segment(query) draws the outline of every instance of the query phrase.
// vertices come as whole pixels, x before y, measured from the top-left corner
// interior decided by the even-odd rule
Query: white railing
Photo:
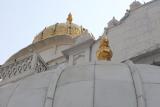
[[[33,73],[33,72],[38,73],[43,72],[47,70],[47,67],[45,63],[42,59],[38,54],[34,53],[34,54],[28,56],[23,59],[19,60],[9,64],[2,65],[0,68],[0,76],[1,82],[20,76],[20,75],[29,74],[30,72]]]

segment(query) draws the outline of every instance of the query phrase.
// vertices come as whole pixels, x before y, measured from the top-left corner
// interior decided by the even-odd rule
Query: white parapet
[[[4,83],[7,81],[15,80],[16,78],[16,80],[30,74],[42,72],[46,70],[47,68],[46,64],[45,63],[41,57],[37,54],[32,54],[30,55],[29,55],[26,57],[20,60],[7,64],[2,65],[0,68],[0,81]]]

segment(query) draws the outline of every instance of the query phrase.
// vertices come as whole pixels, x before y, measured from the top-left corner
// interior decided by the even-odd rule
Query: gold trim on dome
[[[110,61],[112,57],[112,52],[109,46],[109,43],[108,38],[104,37],[102,37],[100,41],[100,45],[99,48],[96,53],[96,56],[98,60],[105,60]]]
[[[69,13],[67,18],[67,22],[65,23],[57,23],[53,25],[46,28],[41,32],[34,38],[33,43],[46,39],[52,37],[62,35],[67,35],[73,37],[73,38],[78,36],[82,34],[82,33],[86,31],[86,29],[84,29],[84,28],[73,23],[72,22],[73,20],[72,15],[73,14]]]

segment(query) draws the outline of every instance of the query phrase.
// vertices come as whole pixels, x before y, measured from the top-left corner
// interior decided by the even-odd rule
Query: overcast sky
[[[89,32],[93,33],[93,34],[96,38],[102,34],[104,29],[107,25],[108,21],[114,16],[119,20],[123,16],[125,12],[129,7],[129,5],[135,0],[0,0],[0,64],[2,64],[12,55],[21,49],[32,43],[34,36],[47,26],[54,24],[58,22],[66,22],[66,18],[69,12],[71,12],[73,16],[73,23],[75,23],[84,27],[87,28]],[[150,1],[148,0],[139,0],[142,3]]]

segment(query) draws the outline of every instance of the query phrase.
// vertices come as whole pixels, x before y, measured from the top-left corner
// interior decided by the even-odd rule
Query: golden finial
[[[72,14],[70,12],[68,15],[67,22],[69,22],[71,25],[72,21]]]
[[[102,37],[100,41],[100,45],[98,51],[97,49],[96,55],[98,60],[106,60],[110,61],[112,57],[112,52],[109,46],[109,43],[108,38],[104,37]]]

